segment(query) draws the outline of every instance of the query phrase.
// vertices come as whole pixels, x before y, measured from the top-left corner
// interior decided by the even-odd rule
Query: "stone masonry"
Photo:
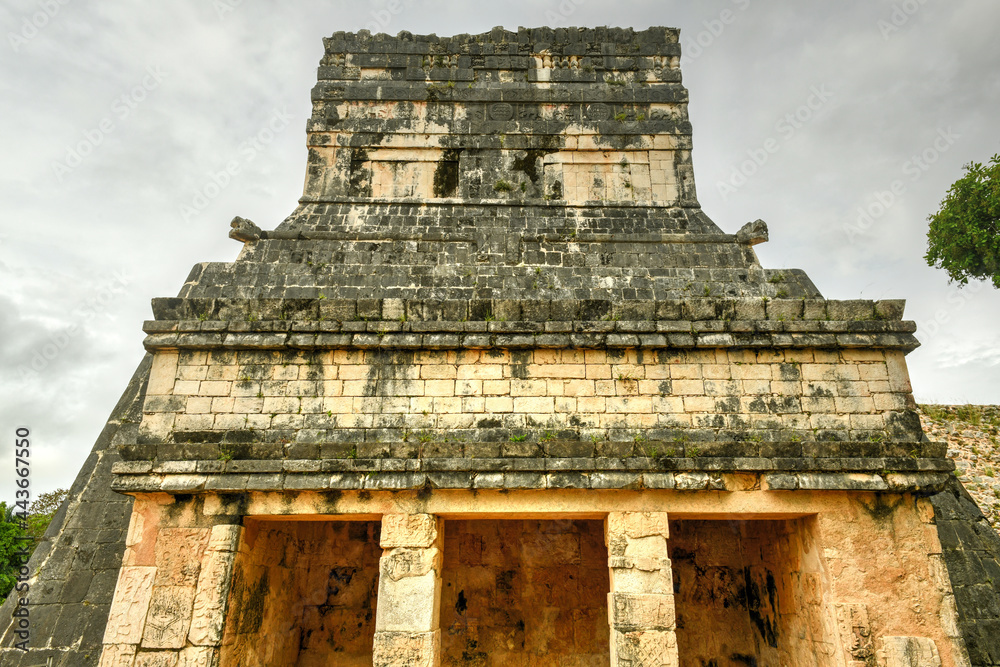
[[[451,37],[336,33],[326,41],[307,131],[309,154],[304,193],[292,215],[269,230],[238,216],[229,235],[244,245],[237,261],[195,265],[176,298],[155,298],[144,344],[148,354],[39,554],[29,609],[36,624],[28,653],[17,650],[13,627],[4,634],[0,660],[11,667],[262,667],[327,665],[726,666],[947,667],[1000,665],[1000,545],[955,478],[943,444],[927,440],[916,413],[904,356],[918,346],[902,301],[827,301],[802,270],[761,268],[753,248],[769,236],[759,219],[727,234],[701,211],[695,192],[687,92],[681,82],[677,29],[499,29]]]

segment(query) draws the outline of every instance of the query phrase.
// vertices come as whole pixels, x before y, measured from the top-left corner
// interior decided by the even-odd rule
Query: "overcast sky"
[[[682,28],[684,82],[690,90],[697,186],[703,209],[728,233],[759,217],[769,224],[772,242],[756,248],[764,266],[805,269],[826,298],[905,298],[923,346],[907,357],[918,402],[1000,403],[1000,292],[986,285],[958,288],[924,262],[926,221],[967,162],[1000,153],[1000,4],[991,0],[774,1],[754,0],[508,0],[494,3],[441,0],[302,1],[188,0],[154,3],[133,0],[5,0],[0,10],[4,39],[0,47],[0,458],[0,500],[12,497],[14,428],[26,424],[34,432],[33,487],[36,493],[70,485],[143,352],[141,322],[150,317],[150,298],[176,295],[193,263],[234,260],[241,246],[227,237],[229,219],[239,214],[270,230],[293,210],[302,187],[306,157],[304,128],[324,36],[343,30],[452,34],[522,26],[674,26]],[[210,201],[195,198],[232,159],[240,172]],[[283,128],[257,150],[240,146],[268,126]]]

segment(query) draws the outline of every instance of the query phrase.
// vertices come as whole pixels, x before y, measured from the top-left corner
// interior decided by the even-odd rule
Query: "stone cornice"
[[[780,490],[918,492],[931,492],[941,489],[950,475],[951,461],[944,459],[834,459],[838,467],[827,469],[819,460],[705,457],[694,459],[531,459],[370,459],[189,461],[127,461],[114,464],[114,490],[125,493],[163,492],[174,493],[273,491],[460,489],[666,489],[694,491]]]
[[[914,336],[916,325],[908,321],[789,320],[731,321],[721,320],[516,322],[476,321],[457,322],[317,321],[158,320],[145,322],[145,347],[149,350],[168,348],[210,349],[278,349],[287,348],[310,349],[350,348],[406,349],[611,347],[686,348],[722,347],[785,348],[867,348],[899,349],[909,352],[920,345]]]

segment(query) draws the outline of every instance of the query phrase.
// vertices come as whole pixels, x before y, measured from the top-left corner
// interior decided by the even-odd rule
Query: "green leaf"
[[[970,279],[987,280],[1000,289],[1000,155],[994,155],[989,165],[973,162],[966,166],[966,174],[952,185],[938,212],[929,216],[928,247],[925,259],[930,266],[944,269],[952,280],[964,286]]]

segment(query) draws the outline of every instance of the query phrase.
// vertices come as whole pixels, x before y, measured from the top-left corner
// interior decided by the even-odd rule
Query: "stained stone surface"
[[[610,586],[602,524],[596,521],[476,520],[447,522],[444,550],[445,555],[441,617],[443,665],[476,664],[491,667],[513,664],[608,665],[610,647],[607,602]]]
[[[677,29],[653,28],[646,30],[518,30],[443,38],[402,34],[397,38],[338,33],[326,41],[308,129],[309,160],[305,191],[297,209],[273,231],[263,231],[245,220],[234,221],[234,238],[251,241],[237,262],[197,265],[181,292],[181,297],[330,298],[481,299],[659,299],[698,295],[818,297],[819,293],[802,271],[765,272],[750,247],[762,234],[727,235],[701,211],[695,195],[686,90],[681,83]]]
[[[34,667],[52,659],[51,667],[89,667],[98,664],[109,611],[121,565],[132,502],[131,497],[118,494],[111,489],[111,467],[120,460],[118,447],[134,441],[139,425],[152,356],[146,354],[114,409],[71,489],[68,498],[50,525],[29,566],[36,575],[30,583],[30,603],[28,607],[31,624],[30,652],[25,653],[12,647],[19,640],[7,623],[15,609],[16,595],[12,594],[0,609],[5,629],[0,647],[0,663],[7,667]]]
[[[255,539],[255,547],[240,554],[234,567],[231,612],[227,619],[221,659],[222,664],[245,665],[320,665],[333,664],[351,667],[371,666],[375,623],[376,592],[379,581],[379,522],[263,522]]]
[[[991,527],[960,481],[952,478],[946,490],[932,497],[939,537],[945,562],[955,596],[958,613],[958,624],[965,641],[973,667],[994,667],[1000,664],[1000,537]]]

